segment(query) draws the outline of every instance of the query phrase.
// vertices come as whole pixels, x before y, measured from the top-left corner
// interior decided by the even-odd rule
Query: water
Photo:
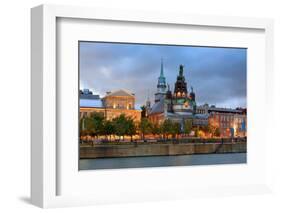
[[[79,169],[82,170],[105,169],[130,168],[156,167],[171,166],[180,166],[203,165],[228,164],[239,164],[247,162],[247,158],[246,153],[230,153],[228,154],[200,154],[192,155],[170,156],[160,156],[138,157],[112,158],[92,159],[83,159],[79,160]]]

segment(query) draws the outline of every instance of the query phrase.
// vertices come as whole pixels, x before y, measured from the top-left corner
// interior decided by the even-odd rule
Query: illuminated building
[[[184,74],[184,69],[183,65],[180,65],[173,93],[169,86],[166,86],[166,80],[164,76],[163,63],[161,60],[161,66],[160,77],[158,78],[157,91],[155,95],[155,103],[151,107],[147,105],[148,118],[155,123],[160,123],[167,119],[180,123],[183,129],[186,120],[190,120],[194,127],[211,125],[219,129],[220,136],[224,137],[239,136],[246,136],[247,117],[246,109],[239,108],[235,109],[225,108],[220,108],[206,104],[201,106],[197,106],[196,101],[196,96],[192,86],[189,93],[188,86]]]
[[[82,117],[90,115],[90,113],[95,112],[103,113],[103,114],[107,120],[111,120],[116,117],[121,116],[119,115],[124,114],[129,117],[133,118],[136,122],[140,121],[141,115],[141,111],[135,109],[135,96],[134,94],[129,92],[130,91],[122,90],[123,89],[111,92],[107,92],[106,96],[100,99],[101,98],[97,95],[90,95],[86,96],[80,92],[80,117]]]
[[[164,75],[163,65],[163,61],[161,61],[161,66],[160,77],[158,78],[157,91],[155,95],[155,102],[150,109],[148,107],[148,117],[152,122],[157,123],[162,123],[165,119],[169,119],[175,122],[180,122],[182,129],[186,120],[190,120],[193,126],[204,126],[208,124],[208,115],[196,113],[196,106],[195,93],[192,87],[189,94],[187,84],[184,74],[184,69],[183,65],[179,65],[179,72],[175,84],[173,94],[169,85],[167,87]]]
[[[246,133],[247,121],[247,113],[246,109],[240,108],[233,109],[229,108],[223,108],[215,107],[214,105],[210,106],[206,103],[205,105],[197,107],[197,113],[204,114],[208,114],[209,116],[209,124],[211,125],[219,128],[221,136],[224,137],[239,136],[243,137],[248,135]]]

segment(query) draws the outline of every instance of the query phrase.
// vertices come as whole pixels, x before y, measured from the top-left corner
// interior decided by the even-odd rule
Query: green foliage
[[[136,134],[136,127],[134,123],[134,120],[131,118],[127,118],[126,130],[126,134],[130,136],[131,136],[131,142],[132,140],[132,136]]]
[[[163,134],[169,134],[172,124],[172,121],[169,119],[167,119],[162,123],[161,128]]]
[[[112,122],[108,120],[106,120],[105,122],[104,120],[103,129],[103,134],[107,136],[109,135],[110,136],[114,134],[115,134],[115,128]]]
[[[216,128],[214,134],[216,137],[220,137],[220,133],[221,135],[219,128]]]
[[[189,135],[191,133],[192,127],[192,121],[190,120],[185,120],[184,125],[184,130],[183,130],[185,134]]]
[[[99,113],[95,112],[90,114],[90,116],[83,118],[80,119],[80,136],[84,136],[88,135],[90,136],[97,137],[103,135],[107,136],[116,135],[120,137],[126,135],[131,136],[132,140],[132,136],[136,134],[136,127],[133,119],[130,117],[125,116],[125,114],[122,114],[111,121],[109,120],[105,120],[105,119],[102,113]]]
[[[125,114],[121,114],[121,115],[113,119],[111,123],[113,130],[115,135],[120,136],[118,137],[124,136],[126,135],[131,136],[131,140],[132,140],[132,136],[136,134],[136,127],[134,121],[131,117],[127,117]]]
[[[177,135],[181,134],[181,127],[180,123],[176,122],[172,122],[172,125],[170,129],[170,133],[174,139]]]
[[[199,137],[199,128],[197,126],[194,131],[195,131],[194,135],[195,137]]]
[[[148,118],[142,118],[140,123],[139,125],[139,129],[142,135],[142,138],[145,139],[145,135],[151,132],[151,127],[152,125]]]
[[[80,127],[84,129],[83,130],[82,133],[88,135],[94,136],[94,137],[102,134],[103,129],[104,115],[101,113],[93,112],[88,117],[81,119],[81,123]]]
[[[162,132],[161,131],[160,127],[158,123],[152,123],[151,126],[151,133],[154,135],[158,135]]]
[[[161,125],[160,128],[162,133],[164,137],[165,140],[169,135],[172,135],[173,138],[175,138],[175,136],[181,133],[181,128],[180,123],[174,122],[173,123],[170,119],[166,119]]]
[[[125,115],[126,114],[121,114],[121,115],[113,119],[112,122],[115,130],[115,134],[120,137],[121,136],[125,136],[127,132],[127,119]]]
[[[135,122],[132,118],[127,116],[123,114],[111,120],[106,120],[103,113],[93,112],[87,117],[80,119],[80,136],[94,136],[92,137],[106,136],[107,139],[111,140],[111,135],[123,136],[130,136],[132,141],[133,136],[139,133],[141,134],[143,140],[145,139],[145,135],[149,134],[153,134],[154,136],[162,134],[164,139],[166,139],[170,137],[175,138],[182,133],[181,130],[181,124],[173,121],[169,119],[164,120],[160,125],[157,123],[152,123],[147,117],[142,117],[140,122],[139,122],[137,127]],[[220,137],[220,129],[217,127],[210,124],[206,126],[199,127],[193,128],[191,120],[185,120],[184,124],[183,133],[189,135],[192,129],[195,131],[195,137],[199,137],[204,133],[208,133],[213,136]]]

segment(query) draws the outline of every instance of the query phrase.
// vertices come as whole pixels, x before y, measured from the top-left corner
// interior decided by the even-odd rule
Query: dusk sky
[[[110,43],[80,42],[80,89],[88,88],[95,94],[99,94],[102,98],[107,91],[112,91],[120,89],[125,89],[130,91],[136,95],[136,107],[138,108],[145,103],[148,96],[151,102],[154,103],[154,94],[157,90],[157,82],[160,72],[161,57],[163,58],[164,64],[164,74],[167,82],[173,91],[180,64],[184,64],[184,73],[189,93],[191,85],[195,91],[197,106],[206,103],[210,105],[214,104],[218,107],[229,107],[233,108],[240,107],[246,107],[246,90],[247,50],[240,48],[219,48],[187,46],[149,45]]]

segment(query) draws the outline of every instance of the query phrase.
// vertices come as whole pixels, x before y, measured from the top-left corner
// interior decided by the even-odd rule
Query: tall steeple
[[[180,65],[179,68],[179,75],[177,77],[177,81],[176,81],[174,90],[174,94],[176,98],[184,98],[186,97],[188,92],[187,89],[187,84],[185,80],[185,78],[183,74],[183,70],[184,66],[182,65]]]
[[[193,89],[192,85],[191,88],[190,97],[192,101],[195,101],[195,94],[193,90]]]
[[[155,95],[155,102],[156,102],[160,101],[161,97],[163,97],[165,95],[166,91],[166,79],[164,75],[164,69],[163,62],[163,58],[161,58],[161,61],[160,76],[158,77],[157,92]]]
[[[164,77],[163,63],[163,58],[161,58],[161,66],[160,77]]]
[[[160,75],[158,79],[157,89],[159,90],[156,90],[160,93],[165,93],[166,91],[166,80],[164,76],[163,60],[163,58],[161,58],[161,66]]]

